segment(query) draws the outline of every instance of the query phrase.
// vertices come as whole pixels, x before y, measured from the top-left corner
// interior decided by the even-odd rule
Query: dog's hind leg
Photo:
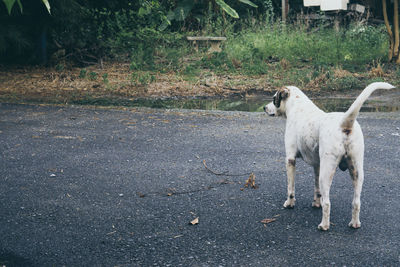
[[[333,177],[335,173],[337,165],[337,159],[330,157],[325,157],[321,159],[320,167],[320,171],[319,182],[321,195],[322,217],[322,222],[318,225],[318,229],[323,230],[328,230],[330,226],[330,202],[329,195]]]
[[[348,162],[349,168],[349,172],[352,179],[354,190],[354,192],[352,204],[352,219],[349,224],[349,227],[355,228],[359,228],[361,227],[361,223],[359,217],[360,210],[361,204],[360,199],[362,188],[364,178],[363,167],[363,160],[361,156],[361,159],[356,160],[351,158]]]
[[[286,161],[287,179],[287,199],[284,204],[285,209],[286,208],[293,208],[295,204],[295,166],[296,162],[295,157],[287,157]]]
[[[319,208],[321,207],[320,201],[321,195],[319,185],[319,166],[314,166],[315,181],[314,190],[314,199],[312,203],[312,207]]]

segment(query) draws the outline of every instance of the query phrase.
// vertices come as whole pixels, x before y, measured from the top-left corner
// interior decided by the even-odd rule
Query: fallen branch
[[[223,175],[224,176],[246,176],[252,174],[252,172],[240,174],[229,174],[228,171],[227,171],[220,173],[210,169],[207,165],[205,160],[203,160],[203,164],[206,170],[207,170],[213,174],[219,176]]]
[[[206,169],[207,170],[213,174],[218,176],[220,175],[224,175],[228,172],[226,171],[222,173],[218,173],[208,168],[208,167],[205,160],[203,160],[203,164]]]
[[[169,197],[175,195],[179,195],[188,194],[206,191],[210,190],[219,186],[230,184],[237,184],[240,182],[230,181],[227,179],[223,179],[219,181],[218,181],[206,186],[201,187],[196,189],[180,191],[174,188],[169,188],[165,190],[167,191],[156,191],[144,193],[138,192],[136,192],[136,195],[141,198],[158,195],[164,196],[168,196]]]

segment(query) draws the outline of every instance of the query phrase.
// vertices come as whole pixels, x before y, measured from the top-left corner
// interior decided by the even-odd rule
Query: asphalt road
[[[331,190],[331,228],[327,233],[316,230],[321,218],[321,210],[311,208],[313,189],[312,169],[299,159],[297,164],[296,207],[288,210],[282,208],[286,195],[286,183],[283,142],[284,120],[257,113],[135,109],[109,109],[57,106],[0,104],[0,266],[263,266],[400,266],[400,206],[399,202],[400,182],[400,113],[362,113],[359,119],[365,138],[365,181],[362,195],[361,228],[355,231],[347,226],[351,218],[352,185],[348,174],[337,170]],[[250,172],[255,174],[256,189],[244,186]],[[261,223],[262,219],[276,219],[268,224]],[[198,224],[189,224],[198,217]]]

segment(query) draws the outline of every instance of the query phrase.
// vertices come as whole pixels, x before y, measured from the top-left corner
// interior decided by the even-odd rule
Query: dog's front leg
[[[286,208],[293,208],[295,204],[295,166],[296,162],[295,157],[287,157],[286,160],[287,180],[288,184],[287,185],[287,199],[284,204],[285,209]]]

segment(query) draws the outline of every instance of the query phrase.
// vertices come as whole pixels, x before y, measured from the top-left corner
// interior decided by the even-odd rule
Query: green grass
[[[370,26],[352,26],[348,29],[344,29],[338,32],[333,29],[327,29],[314,32],[309,32],[304,28],[297,26],[288,26],[284,27],[276,25],[271,27],[239,33],[235,38],[227,41],[225,48],[228,57],[247,64],[243,65],[261,65],[266,61],[285,59],[293,64],[298,64],[302,65],[306,63],[313,66],[343,66],[344,68],[352,70],[365,67],[364,65],[370,63],[374,60],[379,60],[385,57],[388,45],[387,37],[383,28]],[[254,67],[249,71],[253,72]]]
[[[159,44],[152,52],[148,49],[137,50],[131,57],[131,71],[146,71],[163,73],[174,72],[185,80],[195,82],[201,77],[203,72],[211,71],[216,74],[264,75],[274,87],[286,84],[295,84],[299,86],[305,86],[322,75],[328,77],[323,80],[324,88],[330,88],[334,90],[344,90],[361,87],[364,82],[352,76],[348,77],[335,77],[328,73],[333,73],[334,69],[343,69],[353,73],[367,73],[375,62],[384,62],[387,56],[388,42],[387,34],[384,26],[352,25],[337,31],[332,28],[318,28],[308,29],[300,25],[284,25],[278,22],[246,29],[236,33],[230,32],[226,35],[228,39],[222,45],[222,52],[211,54],[207,53],[207,47],[201,47],[197,53],[183,35],[178,38],[171,38],[166,42]],[[141,77],[133,77],[136,83],[147,84],[150,79],[145,75]],[[202,35],[199,33],[189,33],[186,35]],[[396,75],[400,76],[399,70]]]

